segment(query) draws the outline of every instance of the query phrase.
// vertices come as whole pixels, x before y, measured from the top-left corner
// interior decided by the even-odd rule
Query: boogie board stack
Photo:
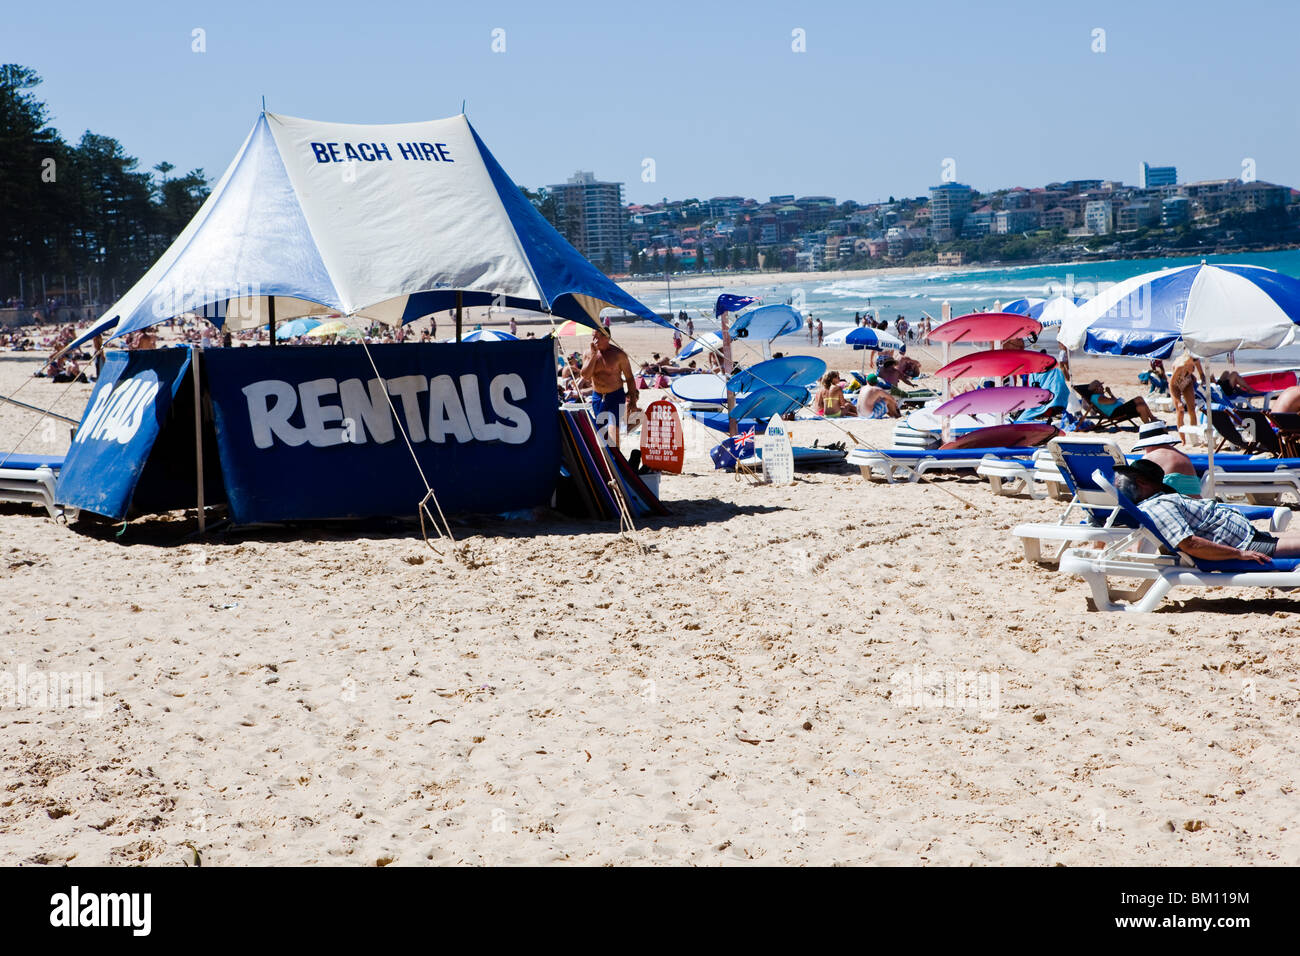
[[[611,482],[616,483],[623,493],[633,517],[642,517],[649,514],[666,515],[670,513],[617,449],[610,447],[603,448],[590,414],[584,409],[561,409],[561,457],[564,476],[571,480],[573,508],[583,516],[606,520],[617,520],[620,511]]]

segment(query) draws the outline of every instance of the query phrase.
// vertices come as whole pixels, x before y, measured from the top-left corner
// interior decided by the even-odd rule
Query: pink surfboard
[[[973,448],[1023,448],[1036,447],[1045,443],[1057,435],[1058,431],[1054,426],[1046,423],[1014,423],[987,427],[970,432],[940,446],[940,450],[953,450]]]
[[[1014,375],[1034,374],[1055,367],[1056,360],[1042,352],[1010,349],[996,349],[973,353],[950,362],[935,373],[938,377],[952,379],[967,377],[988,377],[997,378]]]
[[[943,323],[932,330],[929,336],[931,341],[943,343],[995,343],[1039,333],[1043,327],[1039,322],[1027,316],[1008,313],[974,313],[955,318]]]
[[[1242,378],[1253,390],[1264,392],[1281,391],[1296,385],[1298,381],[1296,369],[1285,369],[1283,370],[1267,370],[1242,374]]]
[[[1046,404],[1054,396],[1050,390],[1036,387],[1009,386],[975,389],[954,397],[934,410],[935,416],[953,416],[965,414],[1011,414]]]

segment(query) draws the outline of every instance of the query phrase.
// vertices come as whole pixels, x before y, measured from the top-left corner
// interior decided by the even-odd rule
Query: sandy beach
[[[1300,864],[1295,767],[1300,764],[1299,597],[1280,591],[1184,590],[1151,616],[1089,613],[1084,583],[1024,560],[1013,525],[1058,516],[1061,502],[995,496],[973,477],[892,486],[867,482],[852,468],[800,473],[794,487],[768,487],[713,470],[696,438],[683,475],[664,477],[661,491],[674,515],[643,522],[633,544],[612,525],[541,513],[533,521],[456,520],[457,556],[430,550],[413,524],[227,530],[196,541],[192,516],[174,515],[72,529],[27,506],[0,506],[1,675],[91,674],[103,696],[78,710],[32,704],[0,706],[0,863],[180,865],[199,853],[204,864],[871,864],[934,865]],[[0,359],[0,391],[77,418],[91,388],[30,380],[33,363]],[[35,415],[0,405],[0,447],[55,454],[67,446],[67,426],[33,428]],[[797,443],[845,441],[888,446],[892,422],[794,423]],[[908,690],[933,679],[978,687],[955,707],[918,703]],[[1075,368],[1136,395],[1133,364],[1090,359]],[[672,347],[668,332],[634,329],[619,338],[636,358]],[[855,368],[864,354],[837,349],[833,367]]]

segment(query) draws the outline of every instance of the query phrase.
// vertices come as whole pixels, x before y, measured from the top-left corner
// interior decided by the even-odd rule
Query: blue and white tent
[[[595,326],[602,308],[613,307],[662,324],[667,324],[586,260],[551,226],[501,168],[464,115],[433,121],[387,125],[354,125],[312,121],[264,112],[203,206],[153,267],[81,339],[105,330],[117,337],[183,314],[200,312],[228,330],[267,324],[267,301],[274,296],[276,316],[303,316],[330,312],[399,324],[454,307],[458,291],[465,306],[495,305],[540,311]]]

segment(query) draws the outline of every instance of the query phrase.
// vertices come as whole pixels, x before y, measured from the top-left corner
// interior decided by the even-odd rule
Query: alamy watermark
[[[8,710],[78,710],[96,718],[102,715],[104,698],[103,674],[94,671],[75,672],[28,670],[26,664],[20,664],[15,671],[0,671],[0,717]]]
[[[895,705],[904,708],[973,710],[986,718],[998,715],[1000,702],[999,677],[995,671],[979,671],[923,670],[918,663],[909,670],[897,671],[888,679],[893,688],[890,699]]]

